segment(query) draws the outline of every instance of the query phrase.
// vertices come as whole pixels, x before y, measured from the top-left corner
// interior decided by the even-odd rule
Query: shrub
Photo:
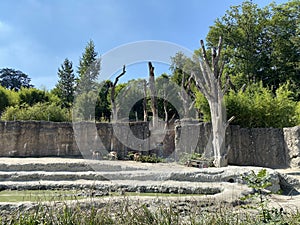
[[[289,84],[282,85],[276,90],[275,94],[268,88],[263,87],[261,83],[256,83],[248,86],[245,91],[241,91],[235,92],[232,90],[225,96],[225,100],[227,115],[228,118],[235,116],[233,123],[245,127],[275,127],[280,128],[285,127],[294,126],[300,123],[300,107],[298,103],[292,100],[292,93],[289,89]],[[210,121],[210,109],[207,101],[200,92],[196,97],[196,106],[203,115],[203,119],[205,122]]]
[[[46,92],[46,91],[39,90],[35,88],[21,88],[20,92],[19,90],[20,105],[25,104],[30,105],[28,106],[32,106],[35,104],[39,102],[47,102],[49,101],[49,97]]]
[[[18,103],[18,94],[16,92],[5,88],[0,85],[0,116],[2,111],[3,112],[7,106],[12,106]]]
[[[68,109],[63,109],[59,106],[53,103],[52,104],[48,103],[38,103],[33,106],[24,105],[20,106],[10,107],[5,110],[1,118],[3,120],[40,120],[59,122],[67,121],[71,121],[71,117],[70,112]]]

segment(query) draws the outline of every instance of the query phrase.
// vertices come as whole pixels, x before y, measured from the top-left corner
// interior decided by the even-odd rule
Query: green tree
[[[300,40],[300,0],[293,0],[281,5],[272,4],[272,17],[270,21],[269,31],[271,42],[271,51],[270,53],[271,65],[273,76],[270,84],[278,88],[278,84],[281,84],[289,80],[291,83],[294,94],[295,99],[300,100]]]
[[[93,89],[96,89],[97,86],[95,81],[96,81],[99,75],[100,69],[100,60],[96,58],[98,54],[95,50],[95,46],[93,41],[91,40],[90,40],[85,48],[85,50],[80,59],[79,66],[77,71],[79,76],[78,83],[77,91],[82,92],[87,92]]]
[[[67,108],[71,107],[72,104],[74,99],[75,83],[75,76],[73,72],[72,63],[68,58],[66,58],[61,66],[58,70],[58,75],[59,79],[57,85],[56,85],[58,97],[60,97],[61,98],[63,107],[67,107]]]
[[[156,84],[158,100],[158,114],[159,118],[163,118],[166,123],[168,123],[170,119],[179,119],[179,113],[183,114],[184,109],[182,107],[182,101],[178,93],[180,92],[180,88],[176,83],[172,82],[171,77],[166,74],[162,74],[162,75],[156,78]],[[176,73],[177,76],[180,73]]]
[[[98,95],[98,90],[99,86],[96,81],[99,75],[100,69],[100,60],[95,57],[99,54],[95,50],[95,46],[93,40],[89,41],[81,58],[79,63],[78,72],[79,77],[77,81],[77,85],[75,93],[74,107],[73,114],[73,118],[77,120],[89,120],[95,118],[95,113],[96,103]]]
[[[19,91],[21,88],[22,87],[29,88],[34,86],[30,84],[31,79],[24,73],[22,71],[16,70],[9,68],[4,68],[0,70],[0,85],[11,90]]]
[[[254,82],[262,81],[265,86],[272,87],[274,91],[282,84],[289,80],[295,86],[299,86],[300,77],[299,74],[299,24],[299,0],[293,0],[288,3],[277,6],[273,4],[264,8],[260,8],[251,1],[246,1],[238,6],[232,6],[223,17],[216,20],[214,26],[211,27],[207,36],[207,43],[208,47],[212,47],[217,44],[219,36],[222,36],[224,41],[223,47],[224,49],[222,59],[225,63],[224,74],[228,73],[238,90],[244,83],[248,84]]]
[[[95,111],[95,116],[96,120],[101,121],[109,121],[110,119],[111,113],[109,97],[109,90],[111,85],[111,81],[107,80],[109,81],[103,81],[100,85],[100,89],[99,94],[97,98],[96,106]]]

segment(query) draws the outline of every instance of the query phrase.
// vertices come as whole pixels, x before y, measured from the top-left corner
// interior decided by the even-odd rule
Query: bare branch
[[[235,119],[235,116],[233,116],[226,122],[225,127],[227,128],[231,122]]]
[[[222,36],[220,36],[219,39],[217,50],[217,58],[218,62],[221,54],[221,52],[222,48],[221,50],[222,46],[223,39],[222,41]]]
[[[203,58],[208,65],[209,65],[209,62],[207,57],[206,50],[204,45],[204,41],[202,40],[200,40],[200,46],[201,44]]]
[[[113,85],[116,86],[119,80],[119,78],[123,76],[126,72],[125,68],[126,68],[124,64],[123,67],[122,71],[115,79],[115,81]]]
[[[111,97],[112,112],[113,120],[117,120],[117,111],[118,111],[115,101],[115,88],[118,82],[120,77],[124,75],[126,72],[125,68],[126,68],[124,64],[123,67],[122,71],[115,79],[114,83],[112,84],[111,85],[111,94],[110,99]]]

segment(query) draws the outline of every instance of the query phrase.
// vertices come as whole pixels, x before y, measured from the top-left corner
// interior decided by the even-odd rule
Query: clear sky
[[[80,57],[88,41],[92,39],[96,46],[96,51],[101,55],[118,46],[131,42],[146,40],[159,40],[172,42],[192,50],[199,48],[199,40],[205,38],[210,26],[214,24],[215,19],[224,15],[231,5],[240,5],[242,0],[155,0],[123,0],[47,0],[2,0],[0,4],[0,68],[8,67],[20,70],[29,75],[35,87],[52,89],[57,82],[57,71],[66,57],[72,61],[76,72]],[[262,7],[272,2],[271,0],[252,0]],[[277,4],[287,2],[283,0],[275,0]]]

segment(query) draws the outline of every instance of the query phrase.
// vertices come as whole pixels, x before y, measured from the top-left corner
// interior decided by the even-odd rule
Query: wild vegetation
[[[259,7],[251,1],[246,1],[238,6],[232,6],[223,17],[216,19],[215,24],[210,27],[206,40],[206,46],[209,50],[216,46],[221,35],[223,39],[221,60],[221,77],[227,111],[227,118],[235,117],[232,123],[247,127],[286,127],[300,124],[300,80],[299,70],[300,66],[299,25],[299,0],[293,0],[279,5],[273,3],[263,8]],[[49,91],[36,89],[31,85],[29,76],[18,70],[4,68],[0,70],[0,114],[2,120],[34,120],[71,121],[72,109],[81,109],[73,111],[73,116],[88,120],[94,118],[98,121],[110,121],[112,115],[111,94],[114,81],[104,81],[98,85],[96,81],[101,69],[101,62],[97,57],[94,41],[90,40],[80,58],[78,70],[74,73],[73,64],[67,57],[58,70],[58,81],[56,87]],[[194,103],[200,121],[211,121],[208,102],[190,76],[193,71],[199,73],[199,65],[194,61],[202,55],[202,49],[196,50],[194,59],[190,59],[178,52],[172,59],[171,74],[162,74],[155,79],[155,87],[159,90],[163,90],[163,83],[173,83],[184,89]],[[139,94],[138,101],[130,111],[130,120],[149,120],[153,115],[153,107],[150,92],[142,99],[140,90],[143,90],[144,80],[131,80],[126,83],[117,83],[113,90],[116,97],[119,93],[126,94],[126,98],[135,98]],[[158,116],[164,120],[178,119],[180,115],[185,115],[183,108],[175,108],[168,100],[174,91],[169,84],[167,92],[159,93],[160,98],[155,98]],[[175,101],[184,103],[180,96],[174,95]],[[115,109],[122,115],[122,111],[116,101]]]

